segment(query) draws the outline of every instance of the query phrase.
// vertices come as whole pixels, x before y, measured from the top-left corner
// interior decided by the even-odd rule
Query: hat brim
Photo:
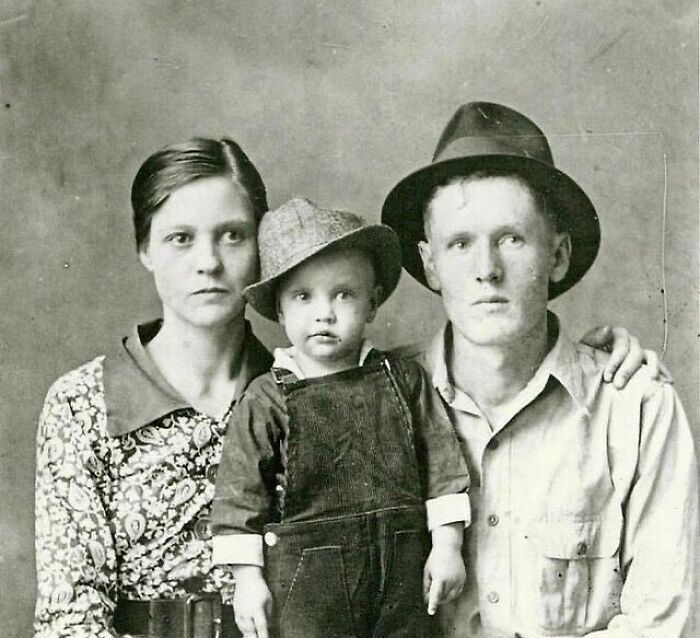
[[[382,209],[382,222],[394,229],[399,236],[401,244],[403,266],[411,276],[424,286],[430,288],[425,276],[417,244],[424,239],[423,215],[426,204],[436,188],[447,183],[451,178],[468,175],[481,170],[490,169],[514,173],[522,176],[537,190],[545,196],[556,218],[559,232],[568,232],[571,238],[572,252],[568,271],[561,281],[549,283],[549,299],[562,294],[580,280],[595,260],[600,244],[600,227],[596,210],[589,198],[572,178],[550,165],[527,157],[508,155],[493,155],[489,154],[455,158],[434,163],[414,172],[399,182],[387,196]]]
[[[307,247],[291,259],[283,271],[249,286],[245,290],[245,296],[250,305],[261,315],[273,321],[278,320],[277,289],[281,280],[293,269],[313,257],[331,250],[352,249],[356,248],[367,251],[373,256],[375,271],[383,292],[382,297],[379,301],[380,305],[390,296],[398,284],[401,273],[401,247],[396,233],[390,228],[380,225],[367,225],[359,228],[339,237],[334,241]]]

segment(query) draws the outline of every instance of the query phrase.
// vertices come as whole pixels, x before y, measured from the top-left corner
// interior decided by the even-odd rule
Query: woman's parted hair
[[[150,155],[139,169],[132,184],[131,195],[134,229],[137,249],[141,249],[148,240],[153,216],[171,194],[180,188],[196,180],[208,177],[229,177],[244,189],[252,205],[257,222],[268,209],[265,185],[256,168],[238,144],[227,138],[215,139],[196,137],[184,142],[168,146]]]

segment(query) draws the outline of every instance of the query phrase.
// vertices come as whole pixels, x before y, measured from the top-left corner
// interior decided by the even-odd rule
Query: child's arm
[[[232,571],[235,582],[233,601],[236,622],[245,638],[268,638],[267,621],[271,609],[272,599],[263,577],[263,549],[262,534],[264,525],[272,520],[276,475],[279,468],[279,441],[286,427],[286,416],[273,380],[267,374],[252,383],[235,409],[227,430],[217,476],[215,496],[212,510],[213,548],[212,563],[225,565]]]
[[[424,572],[424,595],[428,604],[428,614],[435,614],[437,607],[443,603],[457,598],[462,592],[466,577],[465,567],[462,556],[462,545],[464,533],[464,523],[460,521],[436,527],[431,531],[432,539],[432,549],[425,565]]]
[[[234,613],[236,623],[244,638],[268,638],[268,619],[271,613],[272,603],[272,597],[263,576],[262,568],[254,565],[236,565],[232,567],[236,585],[233,600]]]

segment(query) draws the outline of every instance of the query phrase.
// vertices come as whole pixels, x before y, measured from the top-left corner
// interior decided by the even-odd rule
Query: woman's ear
[[[153,271],[152,261],[151,259],[149,250],[147,245],[140,247],[138,252],[140,260],[142,264],[149,272]]]
[[[554,237],[554,243],[552,257],[552,266],[549,278],[551,282],[555,283],[561,281],[565,276],[569,268],[572,249],[571,239],[569,233],[556,233]]]

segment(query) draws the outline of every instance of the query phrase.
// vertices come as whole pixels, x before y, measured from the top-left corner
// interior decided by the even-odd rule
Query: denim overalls
[[[267,524],[264,531],[266,577],[275,602],[275,618],[280,638],[438,637],[439,629],[427,613],[422,594],[423,569],[430,547],[424,507],[425,491],[417,457],[411,413],[405,399],[401,366],[382,354],[373,352],[363,366],[324,377],[299,380],[290,372],[275,368],[272,373],[286,401],[290,423],[286,452],[286,488],[277,487],[280,523]]]

